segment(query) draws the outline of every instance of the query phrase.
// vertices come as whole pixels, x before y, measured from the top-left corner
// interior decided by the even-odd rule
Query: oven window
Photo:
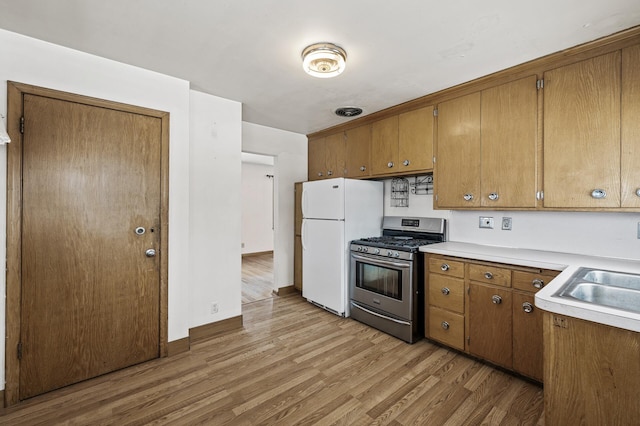
[[[402,295],[402,271],[397,269],[387,268],[357,261],[356,264],[356,286],[365,290],[396,299],[401,301]]]

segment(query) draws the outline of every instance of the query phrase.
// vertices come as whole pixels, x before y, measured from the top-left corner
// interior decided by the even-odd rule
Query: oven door
[[[412,289],[413,273],[413,261],[408,260],[390,259],[379,256],[375,256],[351,252],[350,261],[350,291],[351,299],[356,305],[361,304],[368,309],[372,308],[380,313],[387,314],[396,318],[411,321],[413,317],[413,293]]]

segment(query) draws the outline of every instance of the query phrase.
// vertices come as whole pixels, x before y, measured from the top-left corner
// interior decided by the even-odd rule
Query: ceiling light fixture
[[[322,42],[324,43],[316,43],[306,47],[302,52],[303,64],[303,69],[309,74],[315,77],[322,78],[329,78],[334,77],[340,74],[344,71],[346,64],[346,53],[344,49],[332,43]]]

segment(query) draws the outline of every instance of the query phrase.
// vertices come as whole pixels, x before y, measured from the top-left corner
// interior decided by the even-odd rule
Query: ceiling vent
[[[341,117],[354,117],[359,115],[363,112],[362,108],[354,107],[340,107],[335,110],[335,114]]]

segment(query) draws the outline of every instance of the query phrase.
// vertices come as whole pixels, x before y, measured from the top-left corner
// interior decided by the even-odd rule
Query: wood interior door
[[[146,250],[159,250],[161,218],[161,119],[154,117],[30,94],[23,96],[24,131],[22,146],[22,281],[19,398],[24,399],[67,385],[158,357],[160,353],[160,278],[159,256],[145,255]]]

